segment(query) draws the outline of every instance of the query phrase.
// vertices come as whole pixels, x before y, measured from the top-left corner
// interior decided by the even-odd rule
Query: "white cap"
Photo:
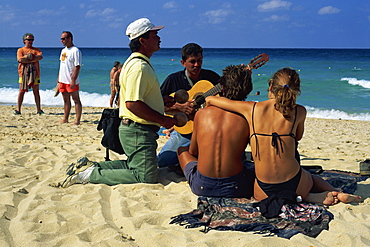
[[[162,29],[165,26],[156,26],[152,23],[151,23],[149,19],[145,18],[141,18],[133,22],[128,26],[126,30],[126,35],[130,38],[128,39],[132,40],[138,37],[151,30],[153,31]]]

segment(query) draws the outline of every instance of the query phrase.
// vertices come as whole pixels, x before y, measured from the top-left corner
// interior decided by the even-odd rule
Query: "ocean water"
[[[301,78],[301,94],[296,101],[308,109],[308,117],[361,120],[370,121],[370,49],[235,49],[205,48],[203,67],[213,70],[221,75],[222,69],[231,64],[247,64],[252,58],[261,53],[269,54],[270,61],[262,67],[253,71],[253,90],[247,100],[260,101],[267,99],[267,82],[271,75],[279,69],[285,67],[291,67],[297,70]],[[110,94],[109,79],[109,73],[114,61],[124,61],[130,54],[129,48],[80,48],[83,56],[83,63],[80,75],[80,94],[83,106],[108,107]],[[59,66],[59,55],[62,48],[42,48],[44,59],[40,61],[41,71],[41,100],[43,106],[64,106],[61,96],[53,97]],[[18,92],[18,80],[16,54],[17,48],[0,48],[0,104],[16,105]],[[162,83],[166,76],[183,68],[180,63],[180,48],[163,48],[155,53],[151,59],[159,80]],[[34,105],[33,93],[29,92],[25,94],[24,105]],[[260,91],[260,95],[256,95],[256,91]]]

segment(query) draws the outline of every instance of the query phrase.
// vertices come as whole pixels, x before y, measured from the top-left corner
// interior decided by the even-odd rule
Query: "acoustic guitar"
[[[222,89],[221,83],[214,85],[207,80],[200,80],[187,92],[189,96],[187,100],[194,100],[195,107],[199,109],[205,102],[205,98],[209,96],[213,96],[218,94]],[[246,64],[246,69],[256,69],[267,63],[269,59],[269,55],[262,53],[251,60],[247,66]],[[193,132],[193,122],[194,116],[188,116],[188,121],[183,127],[174,126],[174,129],[181,134],[189,134]],[[170,95],[175,96],[176,92]],[[173,115],[170,112],[169,115]],[[195,113],[191,114],[194,115]]]

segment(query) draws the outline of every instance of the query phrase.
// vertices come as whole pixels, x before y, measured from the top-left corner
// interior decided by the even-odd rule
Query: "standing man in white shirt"
[[[79,95],[79,74],[82,62],[82,55],[80,51],[73,43],[73,36],[71,32],[67,31],[63,31],[60,39],[62,43],[65,47],[61,52],[60,59],[60,65],[58,81],[59,85],[59,92],[62,93],[63,98],[64,102],[64,115],[63,120],[59,121],[62,123],[68,123],[70,113],[71,109],[71,97],[75,104],[76,118],[74,125],[79,125],[82,113],[82,106]]]

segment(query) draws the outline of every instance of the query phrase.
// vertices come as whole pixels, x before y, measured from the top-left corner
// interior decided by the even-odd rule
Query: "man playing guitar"
[[[161,86],[161,92],[163,97],[167,96],[181,89],[188,91],[200,80],[206,80],[210,82],[212,86],[217,84],[220,77],[218,74],[210,70],[202,69],[203,59],[203,48],[194,43],[189,43],[184,46],[181,51],[182,57],[181,63],[185,68],[185,69],[172,74],[167,77]],[[179,163],[176,153],[177,148],[181,146],[186,146],[190,144],[191,133],[181,134],[176,131],[166,130],[169,132],[171,131],[170,138],[164,146],[158,155],[158,166],[163,167],[175,165]],[[183,112],[189,115],[194,113],[194,107],[191,99],[184,103],[180,103],[176,102],[173,106],[169,107],[165,106],[165,112]]]

